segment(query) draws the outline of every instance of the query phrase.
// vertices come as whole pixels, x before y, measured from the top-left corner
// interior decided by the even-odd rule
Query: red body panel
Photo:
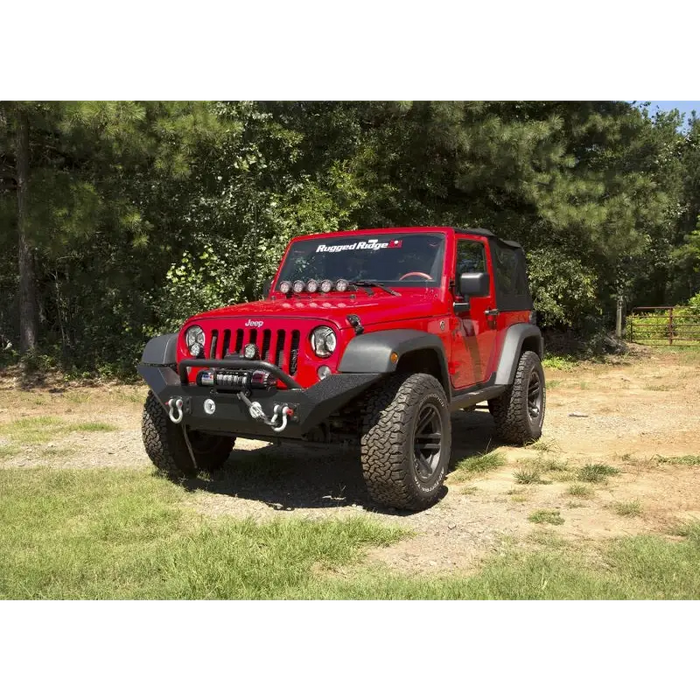
[[[512,324],[529,321],[529,310],[505,313],[495,317],[487,317],[484,312],[495,307],[494,278],[488,244],[486,248],[491,279],[490,297],[472,298],[468,312],[456,315],[452,305],[460,299],[454,292],[456,237],[453,229],[442,227],[416,227],[328,233],[297,237],[291,243],[310,238],[322,239],[353,235],[397,234],[439,232],[446,236],[443,272],[439,288],[395,287],[401,296],[393,296],[377,288],[361,288],[356,291],[294,294],[290,297],[274,291],[264,300],[211,310],[189,318],[181,330],[178,340],[178,361],[189,357],[184,339],[187,328],[194,323],[202,327],[206,337],[204,356],[221,358],[228,352],[237,351],[236,339],[242,337],[242,344],[250,342],[251,333],[263,356],[293,376],[305,389],[318,381],[317,368],[325,364],[335,373],[346,346],[356,335],[347,318],[350,313],[359,316],[366,333],[379,330],[414,329],[438,335],[444,344],[452,387],[460,389],[486,381],[495,369],[502,343],[503,330]],[[311,347],[310,334],[319,325],[329,325],[337,334],[337,348],[328,359],[316,357]],[[279,272],[289,252],[290,243],[270,289],[277,289]],[[296,365],[292,366],[295,337],[297,337]],[[476,235],[468,237],[486,244],[486,238]]]

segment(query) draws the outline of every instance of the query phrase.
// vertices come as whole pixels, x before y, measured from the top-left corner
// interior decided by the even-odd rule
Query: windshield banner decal
[[[319,244],[316,249],[316,253],[332,253],[359,250],[370,250],[397,249],[402,247],[402,240],[398,239],[380,242],[378,239],[368,239],[370,240],[354,242],[350,244],[334,245]]]

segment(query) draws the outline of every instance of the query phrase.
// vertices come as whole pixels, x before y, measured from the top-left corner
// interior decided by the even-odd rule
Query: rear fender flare
[[[519,323],[511,326],[507,329],[500,356],[495,381],[495,385],[509,385],[513,383],[519,359],[524,350],[533,350],[542,360],[543,354],[543,340],[541,332],[537,326],[527,323]]]

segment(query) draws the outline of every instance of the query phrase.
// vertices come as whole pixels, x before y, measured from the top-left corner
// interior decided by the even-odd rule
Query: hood
[[[374,289],[371,296],[363,288],[354,294],[306,295],[294,296],[287,298],[270,299],[221,308],[200,314],[189,320],[234,317],[246,317],[252,320],[258,320],[266,317],[311,318],[334,321],[341,328],[350,327],[346,318],[350,313],[359,316],[363,326],[433,316],[441,312],[442,305],[439,300],[436,290],[402,290],[400,296],[390,295],[378,289]]]

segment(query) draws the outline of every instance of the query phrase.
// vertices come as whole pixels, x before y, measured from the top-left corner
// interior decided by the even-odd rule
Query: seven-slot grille
[[[212,330],[207,356],[211,359],[223,359],[230,354],[241,354],[244,346],[252,342],[259,348],[261,359],[276,365],[293,377],[297,373],[299,348],[301,333],[297,330],[292,331],[249,328],[241,328],[233,330],[227,329],[222,333],[218,330]]]

